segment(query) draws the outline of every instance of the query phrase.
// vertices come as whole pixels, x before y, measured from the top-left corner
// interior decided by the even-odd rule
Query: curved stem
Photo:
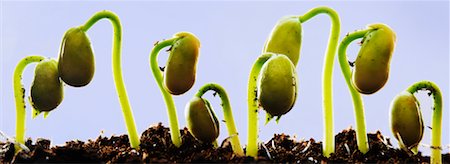
[[[339,47],[338,56],[341,69],[342,72],[350,93],[352,97],[355,117],[356,127],[357,143],[359,151],[365,154],[369,149],[368,141],[366,131],[365,118],[363,102],[362,97],[359,93],[353,86],[351,82],[351,72],[347,57],[346,50],[349,44],[353,41],[360,38],[364,37],[366,33],[372,30],[370,28],[365,30],[360,30],[346,35],[341,42]]]
[[[212,144],[213,144],[214,148],[217,148],[218,146],[218,141],[216,140],[214,140]]]
[[[178,124],[178,119],[175,105],[173,99],[171,95],[163,86],[163,78],[157,61],[157,57],[160,50],[165,47],[173,45],[174,41],[178,38],[171,38],[173,39],[166,40],[156,43],[150,54],[150,65],[153,75],[158,86],[164,98],[165,102],[167,106],[167,112],[169,119],[169,124],[171,136],[171,139],[173,143],[176,147],[180,147],[181,145],[181,137]]]
[[[270,59],[273,55],[274,54],[268,53],[261,55],[255,62],[252,67],[249,77],[248,86],[248,96],[247,100],[248,104],[248,133],[247,144],[246,155],[249,156],[253,157],[257,157],[258,149],[257,145],[258,135],[258,106],[257,96],[257,79],[259,75],[261,68],[266,61]]]
[[[416,83],[415,83],[406,90],[412,94],[413,94],[418,91],[424,89],[430,91],[433,96],[434,100],[434,103],[432,116],[431,149],[430,163],[434,164],[437,163],[442,163],[441,156],[441,144],[442,122],[442,95],[440,90],[438,86],[434,83],[430,81],[421,81]]]
[[[122,29],[120,21],[117,15],[116,16],[113,12],[104,10],[96,13],[82,26],[81,25],[82,30],[87,31],[98,21],[104,18],[110,20],[113,26],[114,33],[113,34],[112,61],[112,67],[114,80],[116,87],[116,89],[121,106],[123,115],[126,125],[128,132],[131,148],[139,148],[140,142],[137,131],[132,111],[129,102],[122,75],[121,60],[121,53]]]
[[[14,94],[16,109],[16,142],[23,144],[25,143],[25,137],[24,139],[25,134],[26,114],[25,107],[25,103],[24,99],[25,95],[25,90],[21,81],[23,72],[25,68],[27,65],[35,62],[39,62],[45,59],[43,56],[28,56],[19,61],[14,71],[13,78],[13,86]],[[19,145],[17,143],[15,146],[16,152],[21,149]]]
[[[331,26],[327,49],[325,55],[323,67],[322,80],[323,102],[324,125],[324,129],[323,152],[324,156],[329,157],[331,153],[333,153],[335,148],[334,137],[333,112],[332,91],[333,69],[334,61],[334,57],[336,53],[338,42],[340,30],[340,19],[336,11],[330,8],[326,7],[316,7],[305,14],[299,17],[300,22],[304,23],[313,17],[319,14],[326,14],[330,17],[331,21]]]
[[[207,91],[212,90],[216,92],[220,97],[221,98],[224,115],[225,120],[228,131],[229,136],[231,139],[232,148],[235,154],[239,156],[244,156],[243,150],[241,146],[234,120],[231,107],[228,96],[224,88],[217,84],[213,83],[208,83],[210,84],[206,84],[200,88],[196,95],[196,96],[201,98]]]

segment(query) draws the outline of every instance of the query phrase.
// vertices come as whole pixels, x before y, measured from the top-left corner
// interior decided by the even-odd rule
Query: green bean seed
[[[86,33],[80,27],[76,27],[68,30],[65,34],[63,38],[60,50],[59,59],[59,63],[58,67],[60,76],[63,81],[67,84],[71,86],[77,87],[81,87],[87,85],[92,79],[94,75],[95,69],[94,54],[91,45],[90,41]]]
[[[273,29],[270,35],[265,44],[263,52],[270,52],[278,54],[283,54],[289,57],[293,64],[297,65],[300,56],[302,28],[301,23],[299,20],[298,16],[287,16],[280,19]]]
[[[374,30],[366,34],[363,40],[362,46],[355,62],[355,67],[353,76],[352,80],[355,87],[360,93],[367,94],[371,94],[376,92],[384,86],[388,79],[389,75],[390,64],[390,60],[394,50],[396,37],[395,33],[387,25],[381,24],[374,24],[369,26],[369,28],[373,28]]]
[[[196,75],[196,66],[199,54],[200,43],[197,37],[191,33],[185,32],[181,32],[174,35],[174,37],[179,38],[175,42],[171,48],[169,57],[166,65],[164,79],[164,86],[168,91],[170,93],[174,95],[179,95],[184,93],[190,89],[193,85],[195,81]]]
[[[270,114],[273,116],[280,116],[290,111],[294,104],[296,100],[297,93],[297,76],[295,71],[295,67],[289,58],[284,55],[276,55],[268,60],[262,67],[257,83],[258,89],[258,94],[257,96],[261,106]]]
[[[31,101],[34,108],[39,111],[50,111],[54,109],[62,102],[63,98],[63,86],[59,78],[58,69],[58,64],[56,60],[52,59],[47,59],[38,63],[35,69],[35,73],[33,82],[31,88]]]
[[[424,126],[419,104],[417,100],[414,95],[407,91],[403,91],[403,92],[397,95],[394,99],[391,104],[391,114],[390,118],[391,124],[391,130],[395,138],[400,141],[399,144],[401,148],[409,150],[415,147],[417,147],[423,136],[424,130]]]
[[[194,137],[199,140],[206,143],[211,143],[216,140],[219,134],[219,123],[217,118],[214,113],[212,108],[208,101],[205,99],[194,96],[186,106],[185,113],[188,128]]]

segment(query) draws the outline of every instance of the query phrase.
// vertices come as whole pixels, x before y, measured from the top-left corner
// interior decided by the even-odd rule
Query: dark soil
[[[393,148],[389,140],[384,138],[379,131],[374,134],[368,134],[370,149],[369,153],[363,154],[358,151],[355,136],[355,130],[347,129],[336,135],[336,153],[332,154],[330,158],[326,158],[322,156],[321,142],[317,142],[313,139],[302,141],[295,141],[289,135],[281,134],[275,134],[273,138],[266,143],[260,145],[259,156],[256,160],[250,157],[239,157],[233,154],[230,143],[226,140],[217,148],[214,148],[212,144],[201,143],[193,138],[186,128],[181,131],[183,144],[180,148],[176,148],[172,143],[170,137],[169,128],[163,127],[161,123],[156,126],[151,127],[144,132],[141,137],[141,150],[135,150],[130,147],[127,135],[113,136],[109,138],[100,136],[94,141],[90,140],[86,142],[80,141],[72,141],[68,142],[63,146],[50,147],[50,141],[45,139],[38,139],[34,142],[29,138],[25,145],[32,151],[28,152],[21,151],[14,156],[14,144],[0,142],[0,163],[21,163],[36,162],[40,163],[51,162],[88,162],[121,163],[143,163],[156,162],[160,163],[213,162],[241,163],[256,162],[270,163],[277,162],[307,163],[336,162],[347,162],[356,163],[360,162],[379,163],[425,163],[429,162],[429,157],[422,156],[420,152],[414,156],[410,156],[403,151]],[[443,163],[450,163],[450,154],[443,154]]]

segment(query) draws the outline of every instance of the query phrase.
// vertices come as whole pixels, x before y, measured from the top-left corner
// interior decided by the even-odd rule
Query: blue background
[[[57,58],[61,39],[65,31],[71,27],[84,24],[95,12],[106,9],[114,11],[121,19],[123,27],[122,68],[126,86],[138,129],[139,134],[150,126],[159,122],[168,125],[165,104],[150,70],[148,58],[154,42],[169,38],[178,31],[188,31],[197,35],[201,42],[201,49],[196,82],[192,89],[183,95],[174,97],[178,115],[180,128],[185,126],[184,109],[185,105],[202,85],[209,82],[221,84],[228,91],[242,145],[247,143],[247,80],[252,63],[260,54],[265,41],[271,30],[279,18],[286,15],[300,15],[315,7],[324,5],[333,8],[339,13],[341,20],[341,40],[347,32],[365,28],[367,24],[381,22],[389,25],[397,33],[397,44],[391,62],[390,78],[384,88],[375,94],[363,97],[365,105],[367,132],[379,130],[387,137],[393,138],[389,126],[389,105],[393,97],[415,82],[422,80],[431,80],[440,86],[444,96],[443,133],[442,144],[446,146],[444,152],[448,152],[449,134],[449,2],[444,1],[422,2],[415,1],[345,2],[331,2],[293,1],[273,2],[267,1],[225,2],[189,1],[149,2],[142,1],[126,2],[86,2],[68,1],[64,2],[50,1],[3,1],[1,7],[1,83],[0,130],[10,136],[15,136],[15,112],[12,85],[12,74],[16,64],[20,59],[28,55],[36,54]],[[88,32],[95,52],[96,68],[94,79],[88,86],[81,88],[65,87],[65,97],[61,105],[45,119],[41,117],[32,120],[28,103],[27,106],[27,128],[26,135],[35,139],[39,137],[51,139],[53,145],[60,145],[69,140],[76,139],[84,140],[96,138],[101,132],[105,136],[125,134],[126,131],[112,77],[111,62],[112,28],[109,21],[103,20],[93,26]],[[260,119],[260,140],[267,141],[276,133],[287,133],[298,140],[312,138],[322,141],[322,96],[321,84],[322,64],[329,34],[330,22],[328,16],[320,15],[303,24],[303,41],[300,60],[297,69],[299,81],[299,91],[297,101],[293,109],[280,120],[279,124],[272,122],[265,126],[263,119]],[[334,69],[333,87],[335,126],[335,133],[354,125],[353,108],[350,95],[342,75],[336,54]],[[430,125],[432,100],[424,93],[417,94],[421,104],[426,127]],[[25,70],[23,80],[28,96],[34,69],[34,64]],[[210,93],[205,97],[210,100],[219,117],[223,119],[219,99]],[[354,60],[360,46],[355,42],[350,45],[348,51],[349,59]],[[225,124],[221,123],[220,142],[227,136]],[[430,130],[426,128],[423,143],[430,144]],[[168,56],[161,52],[159,59],[160,66],[164,64]],[[427,155],[430,148],[420,147]],[[260,112],[260,118],[265,117],[264,112]],[[396,141],[392,138],[393,144],[397,147]]]

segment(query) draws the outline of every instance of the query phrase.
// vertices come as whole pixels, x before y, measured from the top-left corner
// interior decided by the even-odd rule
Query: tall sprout
[[[24,144],[25,142],[26,109],[25,100],[25,89],[21,81],[23,77],[22,75],[24,70],[28,65],[33,63],[37,63],[34,74],[33,82],[31,87],[31,91],[30,102],[32,106],[33,112],[33,117],[42,112],[46,115],[53,110],[62,102],[63,98],[63,85],[59,78],[57,65],[57,61],[53,59],[46,59],[45,57],[36,55],[31,55],[33,56],[28,56],[19,61],[14,71],[13,76],[13,86],[16,110],[16,142],[19,142],[15,146],[16,152],[21,150],[20,144]]]
[[[327,157],[334,152],[334,127],[333,123],[332,78],[334,59],[338,43],[340,28],[340,19],[336,11],[328,7],[317,7],[312,9],[303,15],[299,16],[289,16],[281,18],[273,29],[263,49],[263,53],[273,53],[287,56],[291,60],[294,67],[296,66],[300,58],[301,40],[302,30],[301,24],[320,14],[325,14],[329,16],[331,21],[331,26],[327,49],[326,50],[324,59],[322,76],[323,116],[324,125],[323,130],[323,154]],[[247,155],[254,157],[257,156],[257,130],[258,125],[257,121],[258,105],[260,103],[256,98],[257,91],[254,78],[256,78],[260,68],[267,58],[261,56],[254,64],[249,78],[248,91],[248,132]]]

